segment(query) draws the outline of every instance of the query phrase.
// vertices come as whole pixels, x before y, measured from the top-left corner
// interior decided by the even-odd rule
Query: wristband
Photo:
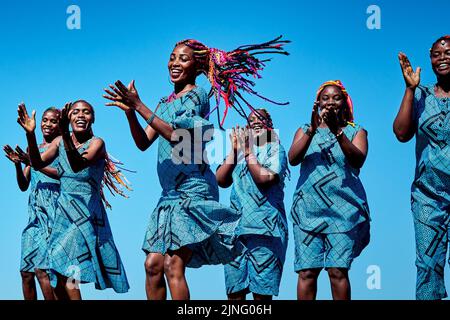
[[[342,129],[340,132],[335,135],[336,139],[339,139],[344,133]]]
[[[148,125],[152,125],[151,124],[153,121],[156,115],[155,112],[146,120],[146,121]]]

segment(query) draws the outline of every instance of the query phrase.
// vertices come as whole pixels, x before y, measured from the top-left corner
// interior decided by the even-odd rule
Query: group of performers
[[[255,108],[244,98],[244,94],[256,95],[268,103],[279,104],[255,92],[252,77],[258,78],[266,60],[257,59],[258,54],[287,54],[283,47],[289,42],[280,37],[262,44],[242,46],[230,52],[208,47],[199,41],[190,39],[177,42],[169,57],[168,69],[174,92],[161,99],[155,109],[149,108],[140,98],[133,80],[127,87],[119,80],[104,90],[108,105],[120,108],[126,116],[132,137],[138,149],[144,151],[158,141],[157,171],[162,191],[160,199],[150,216],[142,248],[145,254],[146,292],[148,300],[166,300],[168,287],[172,299],[190,299],[185,268],[224,264],[226,293],[229,300],[243,300],[252,292],[254,300],[268,300],[279,293],[288,240],[288,220],[284,204],[284,187],[290,172],[288,165],[301,167],[290,213],[295,243],[295,270],[298,274],[297,299],[316,299],[318,276],[323,268],[328,272],[333,299],[351,299],[349,273],[353,260],[359,256],[370,240],[370,218],[368,201],[359,174],[368,154],[368,132],[354,121],[352,98],[340,80],[327,81],[318,89],[309,122],[299,127],[287,153],[281,144],[268,108]],[[21,273],[24,299],[37,299],[35,276],[45,299],[82,299],[78,283],[94,283],[97,289],[113,288],[118,294],[129,290],[126,273],[114,241],[107,215],[105,189],[123,195],[128,182],[106,151],[105,141],[93,134],[94,107],[84,99],[66,104],[63,109],[49,108],[43,113],[41,123],[43,142],[38,144],[36,138],[36,112],[29,115],[24,104],[18,106],[18,122],[26,133],[28,148],[5,146],[4,151],[15,166],[18,185],[23,192],[30,187],[28,223],[22,234]],[[412,188],[412,203],[417,249],[417,299],[441,299],[446,297],[443,273],[450,231],[450,35],[435,40],[430,50],[431,63],[438,82],[427,86],[420,85],[420,68],[414,71],[406,55],[399,53],[399,59],[406,85],[404,97],[394,124],[394,132],[399,141],[406,142],[416,136],[416,173]],[[206,131],[215,127],[208,117],[216,110],[221,129],[229,108],[245,117],[246,125],[233,127],[230,135],[231,149],[214,174],[204,156],[207,141],[191,138],[193,158],[175,151],[183,137],[182,132]],[[219,187],[231,189],[230,206],[219,202]],[[205,74],[211,85],[210,93],[196,85],[196,77]],[[221,102],[226,104],[222,119],[219,109]],[[216,107],[210,108],[210,97],[215,97]],[[146,126],[142,127],[139,117],[145,120]]]

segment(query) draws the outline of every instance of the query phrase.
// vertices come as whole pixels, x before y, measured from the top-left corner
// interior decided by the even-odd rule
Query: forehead
[[[71,108],[73,110],[84,110],[89,109],[87,110],[93,111],[92,107],[90,105],[83,102],[78,102],[74,104],[73,104]]]
[[[450,49],[450,39],[443,39],[445,40],[440,40],[433,45],[432,51],[435,51],[446,50]]]
[[[45,112],[44,113],[42,117],[43,119],[44,117],[51,118],[57,118],[58,116],[58,112],[54,110],[49,110]]]
[[[256,112],[254,111],[251,112],[248,118],[250,120],[254,120],[262,118],[267,118],[267,116],[268,116],[266,112],[262,110],[256,110]]]
[[[342,92],[340,88],[334,85],[329,85],[324,88],[321,93],[321,97],[323,95],[329,95],[342,94]]]
[[[172,52],[172,54],[179,55],[187,55],[192,56],[193,54],[193,50],[189,47],[183,44],[180,44],[174,48]]]

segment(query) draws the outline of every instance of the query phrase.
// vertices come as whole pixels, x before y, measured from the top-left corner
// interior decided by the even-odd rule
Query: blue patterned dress
[[[128,292],[129,286],[123,265],[114,241],[106,212],[100,194],[102,179],[104,174],[105,160],[100,158],[95,164],[76,173],[72,169],[69,163],[62,138],[59,147],[59,159],[58,172],[60,176],[61,193],[58,202],[55,221],[51,239],[50,267],[53,274],[51,278],[52,286],[56,285],[55,272],[83,283],[94,283],[97,289],[113,288],[118,293]],[[90,138],[79,150],[80,154],[87,149],[94,138]]]
[[[29,221],[22,234],[22,243],[20,271],[29,272],[35,272],[35,269],[47,270],[49,267],[48,257],[49,251],[49,238],[52,231],[52,227],[55,214],[56,206],[60,188],[59,181],[51,178],[39,171],[30,168],[30,192],[28,205]],[[49,167],[56,167],[57,161],[56,159]],[[38,148],[41,153],[48,149],[47,148]]]
[[[157,172],[162,190],[160,199],[150,218],[142,249],[146,253],[159,253],[163,254],[185,247],[190,248],[193,252],[192,257],[186,266],[196,268],[206,264],[222,264],[231,261],[237,253],[236,237],[234,232],[239,220],[239,213],[219,203],[219,195],[216,179],[207,161],[201,160],[206,143],[200,140],[203,134],[212,133],[213,125],[204,118],[209,112],[209,100],[207,92],[202,87],[196,87],[180,98],[170,101],[166,98],[162,99],[156,115],[169,124],[175,129],[179,129],[179,135],[189,134],[196,143],[190,143],[191,139],[187,135],[183,141],[187,147],[183,150],[179,150],[182,144],[172,143],[159,136]]]
[[[360,254],[369,241],[369,209],[365,191],[359,177],[359,170],[350,166],[336,138],[328,128],[318,128],[316,133],[313,137],[304,159],[301,164],[299,180],[294,194],[291,215],[293,222],[296,247],[296,258],[295,267],[296,271],[313,268],[331,267],[350,268],[352,260]],[[342,130],[351,142],[361,128],[357,125],[353,126],[348,125]],[[305,125],[302,130],[306,132],[309,125]]]
[[[231,193],[231,207],[241,213],[241,219],[235,234],[240,236],[246,248],[244,252],[232,262],[224,267],[227,294],[237,293],[243,290],[262,295],[278,295],[287,246],[288,238],[288,230],[284,202],[284,182],[287,169],[287,162],[286,153],[280,142],[276,141],[259,146],[255,146],[254,150],[259,164],[277,174],[279,178],[279,182],[267,188],[258,187],[252,177],[247,164],[242,154],[232,174],[233,182]]]
[[[416,126],[416,162],[415,177],[411,189],[412,193],[411,202],[414,221],[416,241],[416,258],[417,274],[416,295],[417,299],[426,300],[441,299],[447,297],[444,280],[444,270],[448,244],[450,237],[449,231],[450,215],[450,98],[439,98],[435,96],[433,84],[426,86],[420,86],[416,89],[414,103],[414,119]]]

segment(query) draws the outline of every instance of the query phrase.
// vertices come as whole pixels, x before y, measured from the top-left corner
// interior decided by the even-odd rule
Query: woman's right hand
[[[21,161],[18,154],[13,150],[11,146],[7,145],[6,144],[3,148],[4,152],[6,153],[6,157],[15,164],[19,164]]]
[[[239,126],[237,124],[237,126],[232,128],[232,133],[229,135],[232,147],[233,152],[236,154],[239,152],[240,145],[238,135],[239,130]]]
[[[136,109],[137,105],[141,102],[140,98],[134,84],[134,80],[132,80],[126,88],[120,81],[115,81],[115,86],[109,84],[110,90],[105,88],[104,91],[108,94],[102,96],[107,99],[113,101],[104,105],[109,106],[116,106],[126,112],[129,112]]]
[[[316,130],[320,125],[322,121],[322,119],[318,112],[319,102],[315,100],[314,105],[312,110],[311,119],[311,123],[310,130],[314,133]]]
[[[17,121],[24,129],[27,133],[33,133],[36,127],[36,119],[35,121],[36,112],[34,109],[30,118],[28,114],[24,103],[20,103],[18,107],[18,117]]]
[[[404,53],[400,52],[398,56],[403,75],[407,88],[414,89],[415,89],[419,86],[420,82],[420,76],[421,68],[417,67],[415,72],[414,72],[410,62],[406,55]]]
[[[31,166],[31,161],[29,155],[25,151],[20,148],[20,146],[16,145],[15,151],[18,156],[20,161],[27,166]]]

